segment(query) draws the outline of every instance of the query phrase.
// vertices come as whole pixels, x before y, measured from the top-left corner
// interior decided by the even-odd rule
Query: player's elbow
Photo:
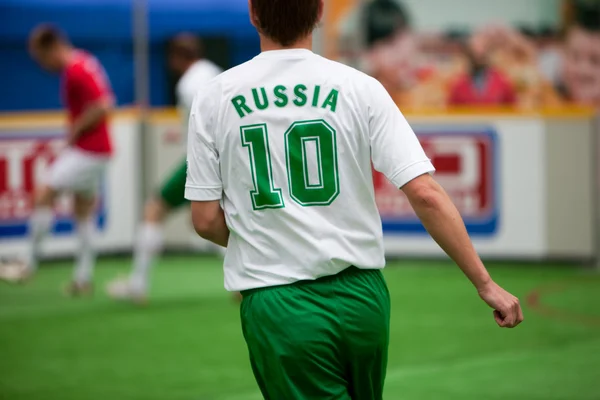
[[[208,239],[212,236],[214,229],[215,224],[213,219],[208,216],[193,216],[192,220],[194,229],[197,234],[204,239]]]
[[[192,203],[192,221],[195,232],[201,237],[209,240],[214,235],[215,231],[218,227],[219,217],[218,209],[214,207],[201,203]]]
[[[105,116],[111,113],[115,106],[115,100],[113,96],[105,96],[98,101],[96,105],[97,108],[102,115]]]
[[[438,209],[442,206],[447,196],[439,184],[429,175],[423,175],[405,185],[402,189],[406,195],[415,211]]]

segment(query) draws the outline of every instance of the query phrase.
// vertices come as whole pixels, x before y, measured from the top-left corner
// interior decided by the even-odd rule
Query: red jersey
[[[63,101],[67,109],[69,122],[71,126],[77,118],[82,115],[89,105],[103,98],[112,98],[113,94],[107,77],[103,67],[95,57],[83,51],[77,50],[71,62],[63,72],[62,81],[62,93]],[[86,151],[103,155],[110,155],[113,151],[109,132],[108,119],[106,117],[93,128],[82,133],[74,146]]]
[[[480,75],[480,82],[475,78],[467,74],[460,76],[451,86],[449,103],[452,105],[484,105],[488,106],[497,105],[511,105],[515,103],[516,99],[516,95],[514,90],[507,77],[499,71],[491,68]]]

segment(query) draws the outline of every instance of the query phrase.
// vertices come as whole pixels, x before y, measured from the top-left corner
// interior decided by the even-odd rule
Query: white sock
[[[79,242],[79,250],[76,261],[73,279],[77,283],[82,284],[92,282],[94,268],[96,260],[96,252],[93,241],[94,241],[95,229],[95,217],[89,217],[91,218],[77,222],[77,231]]]
[[[47,235],[51,228],[54,217],[52,209],[48,207],[35,208],[30,218],[29,231],[30,239],[26,262],[31,271],[36,271],[38,266],[38,261],[40,253],[40,248],[43,238]]]
[[[149,274],[156,257],[160,254],[163,244],[163,234],[161,225],[152,223],[143,223],[139,230],[134,252],[134,266],[130,278],[131,284],[134,290],[141,292],[146,292],[149,284]]]

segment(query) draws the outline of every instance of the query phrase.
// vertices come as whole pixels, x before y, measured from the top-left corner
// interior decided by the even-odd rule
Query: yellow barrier
[[[501,119],[508,118],[512,119],[527,118],[554,119],[586,119],[593,118],[598,111],[590,107],[574,105],[562,106],[564,107],[526,110],[511,108],[491,108],[455,107],[442,110],[438,109],[424,109],[412,110],[406,108],[402,110],[407,118],[425,118],[434,120],[443,119],[458,119],[467,117],[471,120],[476,119]],[[46,111],[44,112],[28,112],[0,113],[0,129],[21,129],[64,125],[66,121],[64,111]],[[177,110],[173,108],[159,108],[151,110],[149,114],[150,122],[158,123],[172,120],[178,118]],[[115,111],[112,118],[119,119],[131,119],[139,117],[139,111],[135,108],[121,108]]]

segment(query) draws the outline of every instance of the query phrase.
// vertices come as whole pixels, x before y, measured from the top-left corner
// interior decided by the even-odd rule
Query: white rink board
[[[588,125],[585,117],[554,119],[541,116],[441,116],[408,118],[437,169],[436,177],[457,203],[476,247],[482,256],[509,259],[541,259],[553,257],[588,259],[594,256],[594,211],[589,153],[594,132]],[[104,193],[105,224],[100,231],[98,243],[100,251],[131,251],[137,222],[141,214],[142,195],[140,181],[144,178],[147,187],[154,191],[184,157],[180,122],[173,112],[162,112],[152,116],[144,158],[149,169],[142,174],[138,120],[130,113],[119,113],[112,123],[113,142],[116,152],[107,175]],[[24,176],[42,174],[46,163],[34,145],[60,133],[62,125],[59,117],[41,119],[20,116],[0,119],[0,257],[13,256],[25,250],[26,238],[24,234],[10,236],[6,227],[15,215],[22,217],[22,199],[31,195],[22,186],[27,186]],[[432,257],[443,256],[443,252],[424,231],[400,191],[376,177],[375,182],[376,195],[383,222],[387,256]],[[165,224],[166,248],[187,249],[205,249],[204,244],[194,233],[191,227],[188,207],[184,207]],[[51,236],[45,243],[44,253],[48,255],[72,255],[78,244],[71,233]],[[27,167],[29,152],[37,155],[35,167]],[[45,148],[56,153],[57,142]],[[16,137],[22,138],[22,143],[10,143]]]
[[[545,139],[543,121],[539,120],[515,119],[517,120],[501,120],[484,124],[495,132],[496,138],[494,145],[496,173],[489,177],[496,192],[495,208],[498,216],[495,230],[485,235],[471,233],[475,246],[482,256],[520,258],[543,258],[548,251],[545,238],[546,218],[544,155]],[[409,232],[395,232],[391,230],[384,231],[386,254],[393,256],[442,256],[443,252],[428,235]],[[424,128],[429,131],[439,129],[440,132],[452,132],[456,126],[463,129],[471,124],[476,127],[481,125],[481,121],[453,123],[446,121],[440,123],[434,122],[419,121],[414,124],[417,133]]]

